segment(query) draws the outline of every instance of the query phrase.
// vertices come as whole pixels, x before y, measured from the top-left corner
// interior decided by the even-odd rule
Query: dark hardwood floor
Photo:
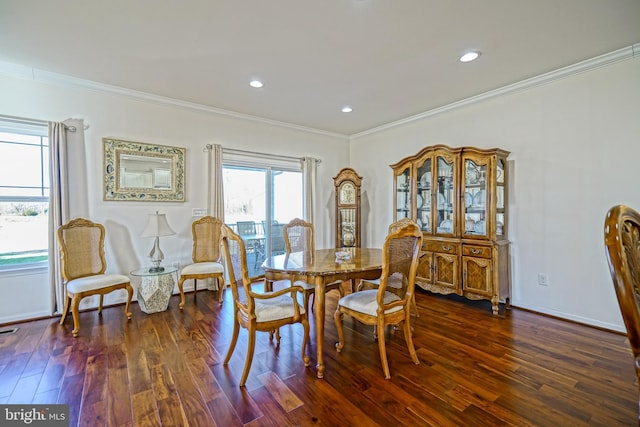
[[[242,329],[239,342],[228,368],[221,365],[232,333],[232,308],[229,290],[223,305],[218,305],[216,292],[200,291],[195,297],[189,293],[184,311],[178,310],[179,297],[173,296],[168,311],[147,315],[134,303],[132,321],[126,322],[123,305],[104,309],[101,319],[95,310],[81,313],[80,337],[73,339],[71,318],[61,327],[56,318],[16,324],[17,332],[0,337],[0,403],[62,403],[70,405],[70,425],[147,426],[399,426],[637,426],[638,392],[630,349],[625,336],[527,312],[516,308],[492,317],[489,303],[418,292],[417,301],[420,317],[414,319],[414,341],[421,364],[416,366],[411,362],[401,330],[387,329],[387,347],[392,379],[384,379],[372,330],[345,317],[345,347],[339,355],[333,347],[337,337],[333,316],[337,293],[328,293],[325,345],[326,372],[323,381],[315,378],[315,328],[311,319],[311,368],[305,368],[300,356],[302,328],[299,324],[281,329],[282,343],[277,349],[267,333],[259,333],[254,360],[246,388],[237,387],[246,354],[246,331]]]

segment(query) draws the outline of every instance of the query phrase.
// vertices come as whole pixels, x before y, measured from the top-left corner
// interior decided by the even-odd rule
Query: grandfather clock
[[[362,177],[357,174],[352,168],[344,168],[334,177],[336,213],[335,211],[336,225],[336,247],[360,247],[361,243],[361,187]]]

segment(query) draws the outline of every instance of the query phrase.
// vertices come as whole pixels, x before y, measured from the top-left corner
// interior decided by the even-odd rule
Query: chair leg
[[[79,305],[81,298],[77,296],[74,295],[72,299],[71,306],[72,304],[72,315],[74,324],[74,328],[72,332],[73,337],[77,337],[79,332],[80,327],[79,312]]]
[[[128,294],[125,309],[125,313],[126,317],[130,320],[132,318],[132,314],[130,311],[130,306],[133,295],[133,289],[132,287],[129,283],[126,287],[126,290]]]
[[[407,316],[404,322],[404,330],[405,340],[412,360],[416,365],[420,363],[413,343],[412,336],[410,321],[410,316]]]
[[[415,317],[419,317],[416,300],[415,293],[412,296],[411,306],[412,308],[412,313]]]
[[[227,365],[231,357],[237,343],[237,338],[238,340],[240,326],[238,322],[234,320],[234,328],[231,342],[230,343],[227,353],[223,362],[223,365]]]
[[[223,302],[224,291],[225,289],[224,285],[224,281],[223,277],[219,277],[221,276],[217,277],[218,285],[218,300],[219,304],[222,304]]]
[[[344,335],[342,322],[343,314],[338,308],[335,313],[334,317],[338,334],[339,341],[340,342],[336,343],[336,347],[337,353],[341,351],[344,345]]]
[[[185,304],[185,298],[183,289],[183,285],[185,280],[185,278],[181,276],[178,282],[178,285],[181,298],[181,302],[179,304],[179,309],[182,310]]]
[[[255,330],[249,330],[248,345],[247,353],[246,357],[244,370],[242,376],[239,386],[241,387],[245,385],[251,366],[255,348],[256,332]]]
[[[308,316],[310,312],[309,302],[312,294],[315,294],[312,292],[304,291],[303,294],[303,306]]]
[[[62,315],[60,322],[61,326],[63,324],[65,320],[69,310],[71,298],[69,296],[65,290],[65,302]]]
[[[384,327],[384,323],[379,319],[377,326],[379,330],[383,332],[378,336],[378,342],[380,357],[384,374],[386,379],[390,379],[390,374],[386,352],[385,340]]]
[[[103,302],[104,296],[105,295],[101,294],[99,296],[99,305],[98,314],[100,315],[102,314]]]
[[[302,358],[306,367],[308,367],[310,363],[310,359],[308,356],[306,351],[309,340],[309,333],[310,329],[308,320],[306,316],[301,319],[301,320],[304,330],[302,349]]]

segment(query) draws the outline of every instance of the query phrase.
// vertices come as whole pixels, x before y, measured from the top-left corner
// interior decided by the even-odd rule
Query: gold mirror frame
[[[108,138],[103,138],[104,168],[104,187],[103,200],[108,201],[162,201],[185,202],[185,148],[169,146],[154,145]],[[158,185],[151,184],[145,185],[138,183],[126,186],[122,174],[125,170],[123,166],[127,157],[151,164],[162,164],[169,167],[161,170],[162,184]],[[155,175],[160,170],[154,170],[146,173]],[[152,182],[155,177],[151,177]]]

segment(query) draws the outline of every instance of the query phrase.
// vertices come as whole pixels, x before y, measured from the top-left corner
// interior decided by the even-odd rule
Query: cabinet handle
[[[478,249],[470,248],[470,252],[473,254],[480,254],[482,253],[482,249]]]
[[[442,248],[442,250],[446,251],[450,251],[452,248],[451,246],[447,246],[443,245]]]

